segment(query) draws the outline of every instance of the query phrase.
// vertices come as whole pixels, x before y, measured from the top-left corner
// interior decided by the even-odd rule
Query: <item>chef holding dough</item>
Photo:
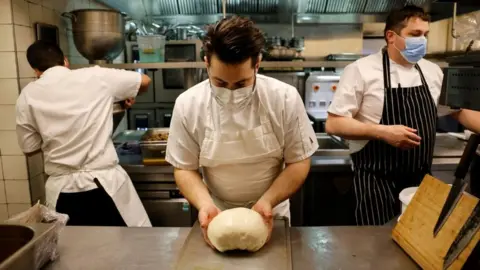
[[[181,192],[199,211],[199,219],[206,241],[211,245],[206,233],[210,221],[223,210],[239,207],[250,208],[259,213],[268,227],[270,235],[275,215],[290,217],[289,203],[288,199],[303,184],[310,169],[310,157],[318,148],[316,137],[297,89],[276,79],[257,74],[265,41],[262,34],[252,21],[238,16],[220,20],[216,25],[210,26],[204,39],[205,63],[210,78],[185,91],[177,98],[174,109],[169,133],[166,160],[175,167],[174,173],[176,182]],[[203,179],[198,170],[201,166],[203,171]]]

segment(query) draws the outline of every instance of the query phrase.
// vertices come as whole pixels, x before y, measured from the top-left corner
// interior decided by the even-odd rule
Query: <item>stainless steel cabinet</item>
[[[355,207],[353,193],[353,173],[347,170],[334,172],[310,172],[303,187],[303,226],[350,226],[355,225],[354,211]]]
[[[196,209],[188,203],[186,199],[182,198],[177,198],[175,199],[142,199],[142,202],[153,226],[158,227],[189,227],[193,225],[197,218],[198,213]]]

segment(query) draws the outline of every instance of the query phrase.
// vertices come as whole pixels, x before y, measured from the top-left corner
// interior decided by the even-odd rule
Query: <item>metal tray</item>
[[[161,133],[167,133],[169,132],[169,128],[149,128],[143,135],[140,140],[142,144],[143,143],[149,144],[152,143],[158,143],[162,142],[166,143],[168,141],[164,140],[152,141],[147,141],[146,139],[151,136]]]
[[[143,135],[140,140],[140,145],[143,149],[147,149],[151,151],[164,151],[166,148],[167,142],[166,140],[152,141],[147,141],[146,139],[151,136],[156,134],[161,133],[169,132],[169,128],[151,128],[146,131]]]
[[[287,218],[282,217],[274,219],[274,226],[270,241],[261,249],[254,253],[243,251],[222,253],[214,250],[205,243],[198,220],[193,226],[180,252],[175,268],[177,270],[238,270],[242,269],[255,270],[265,270],[269,269],[280,270],[292,270],[290,230],[289,223]]]

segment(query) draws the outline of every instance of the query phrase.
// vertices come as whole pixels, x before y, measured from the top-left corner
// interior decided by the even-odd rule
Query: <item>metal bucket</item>
[[[89,9],[82,9],[64,13],[61,15],[72,20],[72,29],[75,46],[82,56],[86,57],[91,63],[110,63],[123,51],[125,44],[125,20],[123,14],[115,10]]]

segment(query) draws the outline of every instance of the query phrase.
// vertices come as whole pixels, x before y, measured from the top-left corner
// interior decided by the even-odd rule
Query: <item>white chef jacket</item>
[[[306,113],[303,102],[296,88],[273,78],[257,74],[256,89],[261,97],[261,102],[265,106],[273,126],[273,130],[283,150],[284,162],[289,163],[295,163],[309,158],[318,148],[318,143],[310,121]],[[168,140],[166,160],[176,168],[188,170],[195,170],[199,168],[199,161],[200,147],[204,138],[206,129],[205,116],[212,93],[209,82],[205,80],[180,95],[176,100],[171,123],[169,140]],[[222,112],[223,108],[213,101],[213,117],[220,117],[220,130],[227,132],[240,129],[250,129],[260,124],[257,113],[259,109],[251,104],[235,113],[232,118],[226,117]],[[304,140],[313,140],[307,144],[312,146],[308,149],[304,149]]]
[[[344,70],[330,106],[328,112],[339,116],[352,117],[361,122],[366,123],[379,124],[382,116],[384,101],[384,89],[383,72],[382,51],[360,59],[346,66]],[[399,84],[403,87],[410,87],[422,85],[420,74],[413,66],[408,68],[398,64],[390,59],[391,84],[393,88],[397,88]],[[439,66],[425,59],[421,59],[418,63],[424,75],[434,102],[437,104],[440,96],[443,78],[443,72]],[[367,144],[368,140],[353,140],[349,142],[350,152],[353,153],[359,151]],[[444,106],[438,106],[438,115],[443,116],[455,112],[448,107]]]
[[[212,92],[208,79],[188,90],[178,97],[174,109],[167,148],[166,160],[176,168],[191,170],[195,170],[199,168],[202,159],[210,164],[208,168],[204,168],[205,181],[217,206],[223,209],[242,206],[249,207],[270,187],[264,183],[272,183],[281,172],[283,168],[283,161],[287,163],[295,163],[309,158],[318,148],[316,137],[305,110],[301,97],[295,88],[278,80],[257,74],[256,83],[255,102],[250,103],[241,109],[232,111],[219,105],[212,96]],[[264,135],[257,135],[263,138],[258,142],[259,137],[249,137],[244,143],[259,143],[259,149],[251,149],[247,147],[234,150],[228,148],[229,142],[223,140],[229,138],[233,138],[240,134],[244,135],[259,127],[265,128]],[[240,160],[248,156],[271,155],[257,158],[257,162],[250,164],[233,164],[223,165],[220,156],[226,153],[221,153],[211,156],[207,153],[216,149],[220,151],[236,151],[226,156],[240,155],[233,159]],[[274,215],[290,216],[288,199],[278,205],[273,210]],[[216,122],[218,136],[211,136],[209,125],[211,121]],[[202,149],[205,141],[213,149]],[[218,148],[211,144],[216,140],[222,147]],[[265,153],[253,153],[257,150],[266,151]],[[225,171],[225,166],[230,166],[231,170]],[[220,140],[221,135],[226,136]]]
[[[92,180],[96,177],[111,197],[118,191],[124,194],[120,189],[124,183],[132,184],[127,174],[118,164],[118,157],[111,138],[113,126],[112,110],[114,102],[123,100],[136,96],[141,83],[141,74],[134,72],[96,67],[72,70],[62,66],[56,66],[45,71],[39,79],[27,85],[22,91],[17,101],[16,108],[16,117],[18,141],[23,152],[29,153],[42,149],[44,156],[45,172],[50,176],[46,183],[47,204],[55,208],[59,190],[66,193],[88,191],[98,187]],[[130,194],[129,203],[138,203],[138,195],[134,196]],[[118,208],[128,226],[130,221],[125,220],[125,210]]]

